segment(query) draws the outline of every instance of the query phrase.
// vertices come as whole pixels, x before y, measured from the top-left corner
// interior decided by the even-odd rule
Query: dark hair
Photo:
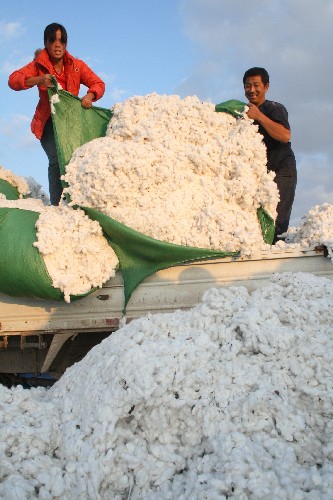
[[[60,24],[56,23],[52,23],[47,26],[44,31],[44,45],[46,45],[47,41],[51,42],[52,43],[55,41],[56,37],[56,33],[59,29],[61,32],[61,42],[66,45],[67,45],[67,32],[65,28]]]
[[[269,75],[266,69],[259,67],[254,67],[249,69],[244,73],[243,82],[244,86],[247,78],[253,76],[260,76],[262,81],[264,85],[269,84]]]

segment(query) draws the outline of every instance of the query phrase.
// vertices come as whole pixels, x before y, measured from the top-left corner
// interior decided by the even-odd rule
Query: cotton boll
[[[18,474],[13,474],[10,478],[6,479],[0,486],[0,498],[7,500],[20,500],[31,497],[32,499],[35,494],[35,489],[33,484],[30,484],[25,480]]]
[[[45,389],[38,389],[24,390],[21,386],[11,389],[7,389],[0,385],[0,405],[2,409],[0,413],[0,460],[2,465],[0,469],[0,498],[34,498],[40,487],[37,477],[41,470],[49,471],[53,466],[60,471],[57,465],[57,461],[54,457],[54,452],[57,446],[56,429],[59,424],[58,414],[54,405],[47,400]],[[7,409],[4,410],[4,403]]]

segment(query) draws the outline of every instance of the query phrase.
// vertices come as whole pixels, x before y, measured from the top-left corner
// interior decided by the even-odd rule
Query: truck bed
[[[38,368],[39,372],[47,372],[64,344],[70,339],[86,333],[92,344],[96,333],[96,344],[100,341],[99,333],[105,336],[118,329],[124,305],[123,282],[120,272],[101,288],[87,297],[75,301],[70,304],[63,302],[11,297],[0,295],[0,373],[11,371],[26,371],[33,366]],[[229,257],[221,259],[189,263],[162,270],[147,278],[133,293],[127,307],[126,321],[151,313],[172,312],[178,309],[189,309],[200,301],[204,292],[211,287],[245,286],[250,292],[260,287],[271,278],[272,274],[284,272],[308,272],[333,280],[333,265],[329,258],[325,257],[323,251],[291,249],[285,252],[273,251],[245,257]],[[18,352],[21,360],[17,369]],[[39,356],[36,364],[36,351]],[[26,363],[25,358],[31,360]]]

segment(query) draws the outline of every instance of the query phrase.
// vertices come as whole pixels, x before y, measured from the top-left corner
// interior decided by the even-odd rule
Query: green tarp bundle
[[[215,111],[218,112],[224,112],[230,114],[235,117],[237,118],[241,117],[245,107],[246,103],[243,102],[238,100],[230,100],[220,103],[215,106]]]
[[[38,249],[32,245],[37,241],[35,225],[39,217],[39,212],[15,208],[0,207],[0,293],[12,296],[38,298],[50,300],[63,300],[64,296],[60,289],[54,287],[43,258]],[[97,288],[89,290],[86,294],[70,295],[71,301],[88,295]]]
[[[5,294],[14,296],[33,297],[59,300],[63,299],[63,294],[57,289],[52,286],[52,281],[48,273],[43,259],[37,248],[32,245],[37,240],[36,233],[35,224],[39,216],[38,212],[13,208],[0,208],[0,291]]]

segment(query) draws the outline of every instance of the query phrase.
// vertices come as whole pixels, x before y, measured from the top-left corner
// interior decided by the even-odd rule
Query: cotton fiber
[[[27,180],[23,177],[15,175],[12,171],[1,166],[0,167],[0,179],[4,180],[13,186],[17,189],[19,193],[19,197],[21,198],[25,195],[28,195],[30,192],[30,188]]]
[[[297,228],[291,228],[288,230],[286,242],[290,244],[296,243],[302,246],[313,248],[323,245],[327,248],[328,254],[333,263],[333,204],[325,203],[321,205],[316,205],[309,210],[302,218],[301,226]]]
[[[247,253],[251,253],[251,248],[264,246],[256,209],[262,206],[274,218],[279,197],[273,173],[267,173],[265,147],[256,126],[248,118],[237,119],[225,113],[216,113],[213,104],[200,101],[196,96],[181,98],[175,95],[150,94],[146,96],[136,96],[114,106],[106,137],[93,140],[78,148],[66,168],[66,175],[62,178],[70,185],[65,190],[70,196],[72,205],[92,207],[141,232],[157,239],[183,245]]]
[[[303,273],[275,274],[270,283],[250,294],[244,287],[213,288],[205,293],[202,302],[189,311],[177,311],[172,314],[149,315],[133,321],[92,349],[83,360],[71,367],[51,389],[7,389],[0,386],[0,498],[87,499],[215,499],[226,498],[281,499],[333,498],[333,402],[332,379],[333,343],[333,281]]]

